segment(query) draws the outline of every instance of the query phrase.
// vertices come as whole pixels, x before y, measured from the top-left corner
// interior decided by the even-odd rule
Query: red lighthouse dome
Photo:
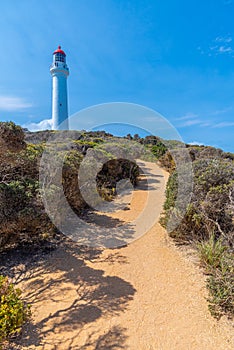
[[[54,51],[53,54],[61,54],[65,56],[67,55],[65,53],[62,49],[61,51],[61,46],[59,45],[57,49],[57,50]]]

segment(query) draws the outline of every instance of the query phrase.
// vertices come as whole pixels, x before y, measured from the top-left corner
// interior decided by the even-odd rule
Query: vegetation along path
[[[162,227],[157,222],[147,233],[133,242],[121,248],[103,250],[82,248],[73,242],[66,241],[39,263],[35,264],[21,276],[20,286],[26,293],[25,297],[32,305],[32,323],[28,325],[21,340],[22,349],[87,350],[115,350],[119,349],[142,350],[169,350],[173,349],[184,350],[195,349],[199,350],[234,349],[232,338],[233,333],[230,323],[223,318],[218,322],[209,313],[206,300],[207,296],[204,277],[198,267],[188,256],[175,246]],[[146,191],[143,185],[133,192],[129,210],[121,210],[113,214],[105,214],[126,222],[135,220],[146,204],[150,190]],[[163,193],[167,176],[161,169],[151,163],[145,163],[141,165],[148,169],[148,176],[154,177],[158,185],[163,187],[160,196]],[[154,215],[155,207],[151,205],[147,211],[149,215]],[[155,206],[163,206],[160,197]],[[147,216],[143,216],[141,220],[147,220]]]

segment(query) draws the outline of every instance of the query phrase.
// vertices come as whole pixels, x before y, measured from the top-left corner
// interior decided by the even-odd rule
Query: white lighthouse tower
[[[67,91],[67,78],[69,74],[69,69],[66,63],[66,56],[65,51],[61,50],[61,46],[58,46],[58,49],[54,51],[53,56],[53,62],[50,68],[50,72],[52,76],[52,130],[69,130],[68,119],[68,114]]]

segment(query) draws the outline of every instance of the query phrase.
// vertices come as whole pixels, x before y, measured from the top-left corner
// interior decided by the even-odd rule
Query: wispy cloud
[[[217,36],[214,41],[217,42],[224,43],[228,43],[232,42],[232,37],[230,36],[225,36],[227,37],[221,36]]]
[[[230,127],[234,127],[234,122],[222,122],[215,124],[211,127],[215,128],[219,128]]]
[[[52,119],[45,119],[38,123],[27,123],[21,126],[24,128],[26,128],[31,131],[37,131],[46,130],[50,130],[52,126]]]
[[[220,35],[213,39],[208,48],[203,48],[205,47],[198,46],[197,49],[202,55],[214,56],[221,55],[232,55],[234,52],[233,43],[233,39],[230,35],[222,36]]]
[[[210,54],[220,55],[221,54],[232,54],[234,51],[232,45],[231,45],[233,40],[231,36],[217,36],[213,41],[209,48],[210,50]]]
[[[191,112],[187,113],[183,116],[176,118],[178,120],[190,120],[198,117],[198,115],[193,113],[189,113]]]
[[[189,112],[183,116],[176,118],[177,121],[179,121],[179,123],[178,127],[185,127],[196,126],[203,127],[210,126],[210,121],[199,118],[199,116],[200,115]]]
[[[230,47],[221,46],[218,48],[218,52],[222,54],[223,53],[232,53],[233,51],[232,47],[228,46]]]
[[[32,104],[28,102],[26,102],[23,98],[14,96],[10,96],[0,95],[0,110],[5,111],[10,111],[23,110],[32,107]]]
[[[224,114],[230,111],[231,109],[232,111],[232,107],[227,107],[225,108],[216,110],[208,114],[211,115],[217,115]]]
[[[211,126],[211,123],[210,122],[206,122],[202,121],[200,125],[202,127],[206,127]]]
[[[187,120],[179,126],[182,127],[187,127],[195,125],[198,125],[202,123],[202,120],[198,119],[193,119],[191,120]]]

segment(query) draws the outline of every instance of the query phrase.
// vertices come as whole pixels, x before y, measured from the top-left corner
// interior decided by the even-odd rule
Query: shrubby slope
[[[78,181],[78,173],[80,165],[85,155],[95,148],[94,156],[104,156],[107,162],[98,174],[96,181],[99,193],[109,201],[115,193],[116,182],[128,177],[135,187],[139,173],[139,169],[135,163],[121,158],[121,148],[123,157],[128,151],[125,144],[121,145],[118,139],[103,131],[93,132],[66,131],[61,134],[54,131],[45,131],[33,133],[23,131],[20,127],[9,121],[9,123],[0,123],[0,239],[0,250],[16,244],[27,242],[38,243],[47,239],[51,239],[56,233],[56,229],[46,214],[44,208],[39,187],[39,168],[42,155],[45,150],[59,158],[64,159],[62,173],[62,184],[65,196],[74,212],[79,215],[88,207],[80,192]],[[46,165],[48,171],[55,171],[54,176],[55,180],[50,187],[51,195],[58,190],[60,179],[56,184],[57,169],[53,167],[52,159]],[[119,147],[119,158],[113,159],[111,152],[115,150],[117,143]],[[108,143],[108,147],[104,146]]]
[[[53,135],[57,136],[59,132],[47,131],[34,133],[26,132],[12,122],[0,124],[0,250],[9,249],[14,245],[29,242],[38,244],[45,241],[51,241],[56,235],[57,231],[45,212],[39,188],[39,166],[41,157],[46,147],[51,149],[55,146],[58,156],[64,158],[62,183],[65,195],[72,209],[79,215],[88,207],[79,190],[78,175],[80,165],[85,155],[93,153],[93,157],[105,155],[106,162],[96,178],[97,187],[100,195],[107,200],[111,200],[115,194],[116,183],[121,179],[129,178],[135,187],[140,171],[134,161],[125,159],[131,153],[126,145],[121,146],[121,140],[103,131],[98,132],[70,131],[59,141],[53,142]],[[186,145],[193,165],[194,185],[191,202],[187,207],[185,217],[175,206],[178,182],[175,162],[171,148],[178,149],[183,145],[178,141],[166,141],[154,136],[148,136],[142,139],[137,135],[127,135],[125,141],[134,141],[134,154],[144,155],[141,147],[151,152],[153,161],[158,161],[170,174],[166,192],[166,199],[161,220],[162,225],[166,228],[170,217],[180,220],[180,225],[169,234],[179,243],[193,244],[198,250],[201,260],[201,264],[208,275],[207,283],[210,291],[210,309],[215,315],[219,316],[225,313],[232,316],[234,312],[234,257],[233,253],[234,221],[234,155],[212,147]],[[115,150],[118,143],[119,149],[119,157],[111,158],[111,152]],[[57,191],[56,182],[50,191]],[[68,151],[67,142],[72,144]],[[108,142],[110,147],[105,147]]]
[[[178,185],[177,172],[172,161],[171,166],[171,174],[167,183],[166,198],[164,206],[164,212],[161,219],[161,222],[165,228],[170,217],[181,220],[177,228],[169,233],[178,243],[190,243],[197,247],[200,256],[201,264],[204,268],[208,276],[207,284],[210,291],[210,310],[214,315],[219,316],[225,313],[232,317],[234,313],[234,207],[234,155],[211,147],[188,147],[193,164],[193,172],[194,186],[191,201],[186,210],[186,214],[182,217],[179,209],[175,207]]]

